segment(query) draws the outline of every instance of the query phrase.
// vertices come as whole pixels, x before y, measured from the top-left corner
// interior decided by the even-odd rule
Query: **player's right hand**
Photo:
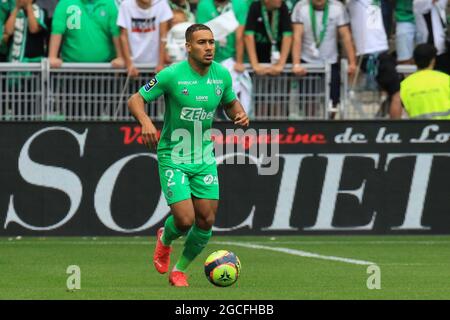
[[[234,120],[234,124],[239,125],[243,127],[248,127],[249,125],[249,119],[246,113],[244,112],[240,112],[236,114]]]
[[[142,141],[147,147],[152,148],[152,147],[156,149],[158,144],[159,137],[158,136],[158,132],[154,125],[150,122],[147,122],[142,125],[141,130]]]

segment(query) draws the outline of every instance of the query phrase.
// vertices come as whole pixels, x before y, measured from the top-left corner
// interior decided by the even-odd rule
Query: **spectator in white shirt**
[[[413,8],[416,20],[416,24],[418,31],[418,44],[426,43],[431,44],[437,49],[437,53],[435,69],[450,74],[450,63],[449,52],[450,48],[446,48],[446,36],[445,31],[446,27],[446,16],[445,11],[447,6],[448,0],[414,0],[413,4]]]
[[[398,74],[395,69],[396,63],[396,59],[388,54],[388,38],[383,20],[381,5],[380,1],[368,0],[348,0],[347,7],[350,17],[351,25],[358,58],[360,61],[361,70],[364,72],[366,81],[365,85],[366,89],[381,90],[387,92],[389,113],[391,117],[398,117],[389,110],[396,110],[401,109],[400,92],[400,79]],[[383,116],[387,111],[380,105],[380,115]]]
[[[291,18],[293,25],[293,38],[292,53],[293,73],[297,75],[304,75],[308,72],[300,63],[315,63],[320,64],[327,63],[332,65],[330,96],[334,106],[339,102],[340,94],[340,76],[338,58],[338,33],[341,38],[349,61],[349,74],[353,74],[356,69],[356,57],[352,37],[349,26],[350,23],[349,18],[344,6],[341,2],[334,0],[303,0],[296,4],[292,12]]]
[[[120,28],[120,41],[125,62],[129,75],[135,77],[139,75],[139,71],[134,65],[138,63],[144,63],[156,65],[155,70],[157,72],[164,68],[165,54],[165,46],[164,41],[167,35],[169,23],[173,16],[172,11],[166,0],[124,0],[120,5],[117,23]]]

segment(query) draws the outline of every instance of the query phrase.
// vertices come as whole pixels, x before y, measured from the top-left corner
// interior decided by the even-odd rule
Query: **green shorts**
[[[161,187],[169,206],[170,205],[183,200],[190,199],[192,195],[201,199],[208,199],[219,200],[219,184],[218,180],[217,167],[216,163],[210,164],[174,164],[169,162],[159,163],[158,165]]]

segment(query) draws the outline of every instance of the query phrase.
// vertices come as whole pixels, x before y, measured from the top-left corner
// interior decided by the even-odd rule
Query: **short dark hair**
[[[433,45],[425,43],[426,44],[421,44],[416,47],[413,54],[414,59],[416,66],[417,64],[418,69],[424,69],[430,66],[431,61],[435,58],[437,54],[437,50],[436,49]]]
[[[207,30],[211,32],[212,34],[212,30],[207,26],[203,24],[194,24],[190,26],[186,29],[185,36],[186,42],[190,42],[192,38],[192,34],[197,31],[203,30]]]

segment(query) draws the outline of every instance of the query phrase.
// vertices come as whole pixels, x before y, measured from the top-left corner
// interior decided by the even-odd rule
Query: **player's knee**
[[[186,231],[190,229],[194,223],[194,217],[188,216],[183,216],[181,217],[176,217],[175,220],[175,224],[177,228],[181,231]]]
[[[211,214],[198,217],[197,222],[198,227],[204,230],[210,230],[214,224],[215,220],[215,215],[216,214],[212,213]]]

